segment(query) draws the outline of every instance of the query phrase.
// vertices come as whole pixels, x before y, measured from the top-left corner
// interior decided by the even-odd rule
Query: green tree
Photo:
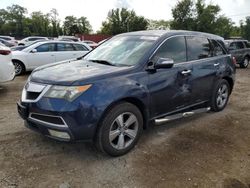
[[[197,0],[196,4],[193,4],[193,1],[189,0],[183,0],[179,2],[178,2],[176,6],[172,10],[173,17],[174,19],[171,24],[171,28],[174,29],[181,29],[198,31],[211,33],[220,35],[226,38],[228,38],[231,34],[233,30],[233,25],[232,21],[228,18],[219,14],[221,10],[219,6],[218,5],[214,5],[212,4],[206,5],[204,0]]]
[[[60,20],[58,18],[59,14],[57,10],[54,8],[50,11],[49,15],[51,24],[52,24],[52,35],[53,37],[57,37],[60,33]]]
[[[64,22],[63,26],[64,28],[64,34],[67,35],[74,35],[78,33],[79,33],[79,29],[77,25],[77,18],[73,16],[66,16]]]
[[[149,22],[147,29],[150,30],[156,30],[161,29],[165,30],[170,28],[170,21],[162,20],[148,20],[148,24]]]
[[[92,30],[93,32],[92,27],[86,17],[82,16],[83,17],[78,18],[77,22],[78,24],[79,32],[82,33],[88,34],[92,32]]]
[[[43,13],[39,11],[40,12],[33,12],[31,13],[30,22],[31,24],[30,31],[32,35],[36,35],[49,36],[49,31],[50,23],[49,16],[48,14],[44,15]]]
[[[250,41],[250,17],[247,17],[246,20],[245,25],[243,27],[243,37],[248,40]]]
[[[178,3],[172,10],[172,14],[174,19],[173,20],[170,25],[172,29],[180,29],[189,30],[193,30],[195,21],[194,22],[194,17],[195,13],[193,1],[191,0],[183,0],[179,2]]]
[[[148,26],[148,22],[145,18],[141,16],[137,16],[135,12],[133,11],[134,10],[130,11],[124,8],[120,9],[116,8],[118,9],[113,9],[109,11],[107,19],[102,23],[102,27],[100,33],[114,35],[121,33],[132,31],[146,30],[147,26]]]
[[[23,24],[25,17],[26,12],[27,14],[27,9],[19,5],[14,4],[11,6],[7,7],[7,19],[6,19],[8,23],[9,27],[9,34],[12,34],[16,36],[23,36],[23,32],[24,28]]]

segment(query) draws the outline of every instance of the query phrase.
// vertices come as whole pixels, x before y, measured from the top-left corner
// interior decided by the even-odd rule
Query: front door
[[[159,58],[169,58],[174,60],[174,67],[167,69],[158,69],[154,72],[149,72],[149,82],[148,87],[150,94],[152,111],[151,112],[154,117],[156,117],[175,111],[179,110],[189,105],[191,97],[191,93],[192,89],[191,86],[192,70],[193,72],[192,64],[185,61],[187,60],[186,53],[186,45],[185,38],[181,36],[177,36],[168,39],[164,42],[154,55],[151,61],[155,62]]]
[[[37,51],[33,51],[31,50],[27,56],[27,60],[30,68],[33,69],[40,66],[52,63],[54,63],[56,59],[55,58],[55,44],[53,43],[45,43],[47,44],[42,44],[36,47],[35,50]]]

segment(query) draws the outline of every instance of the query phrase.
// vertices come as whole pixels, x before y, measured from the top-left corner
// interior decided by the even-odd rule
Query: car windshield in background
[[[140,60],[151,47],[153,44],[158,38],[159,37],[151,36],[119,36],[109,40],[101,45],[96,49],[89,53],[84,59],[98,63],[107,64],[115,66],[132,66],[138,64]]]

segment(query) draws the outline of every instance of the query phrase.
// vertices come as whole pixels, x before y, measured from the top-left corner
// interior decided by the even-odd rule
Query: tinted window
[[[186,49],[185,38],[183,37],[175,37],[168,39],[158,50],[155,55],[156,58],[169,58],[173,59],[175,63],[181,62],[185,62],[186,60]]]
[[[73,45],[68,43],[58,43],[57,46],[57,51],[75,51]]]
[[[5,37],[0,37],[1,38],[8,41],[12,39],[11,38]]]
[[[55,44],[51,43],[47,44],[45,44],[41,45],[36,48],[37,52],[48,52],[55,51]]]
[[[88,51],[88,50],[85,46],[78,44],[74,44],[74,47],[76,51]]]
[[[241,42],[232,42],[230,45],[230,49],[236,50],[241,49],[245,48],[244,47],[244,44]]]
[[[213,56],[215,56],[224,55],[225,53],[223,49],[217,41],[213,40],[211,40],[213,47]]]
[[[208,40],[208,39],[201,37],[197,37],[190,36],[186,37],[187,41],[187,45],[188,59],[189,61],[193,60],[197,60],[210,57],[212,56],[212,49],[210,44]]]
[[[250,48],[250,43],[246,42],[244,42],[246,47],[246,48]]]
[[[34,41],[43,39],[45,38],[30,38],[27,40],[32,41]]]

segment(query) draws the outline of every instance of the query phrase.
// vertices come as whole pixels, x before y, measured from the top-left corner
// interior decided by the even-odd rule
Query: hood
[[[56,64],[40,67],[34,70],[31,75],[30,80],[34,82],[49,84],[56,85],[71,85],[75,82],[84,81],[95,78],[95,80],[102,76],[112,73],[114,73],[123,70],[129,69],[129,67],[118,67],[100,64],[91,62],[84,60],[80,60],[76,61],[71,61],[61,62]]]

